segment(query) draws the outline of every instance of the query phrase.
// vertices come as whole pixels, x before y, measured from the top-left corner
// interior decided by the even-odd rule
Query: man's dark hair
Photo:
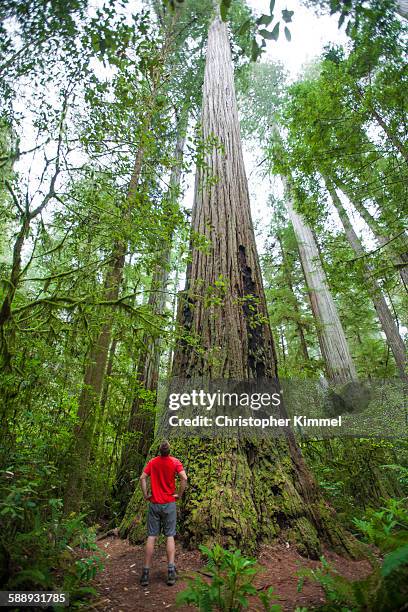
[[[159,448],[159,452],[162,457],[165,457],[169,455],[170,453],[170,445],[168,441],[167,440],[163,440],[160,445]]]

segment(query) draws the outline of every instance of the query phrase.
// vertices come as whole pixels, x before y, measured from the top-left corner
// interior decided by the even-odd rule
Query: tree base
[[[325,502],[305,466],[298,450],[290,441],[280,439],[268,440],[206,440],[193,438],[172,441],[172,454],[182,461],[189,478],[188,487],[184,497],[178,504],[178,531],[181,541],[191,548],[197,548],[199,544],[210,545],[217,542],[226,547],[237,547],[252,555],[261,543],[269,543],[278,538],[283,538],[296,547],[300,554],[316,560],[321,555],[321,543],[325,542],[338,553],[355,558],[363,556],[363,547],[336,522],[333,509]],[[131,543],[140,543],[146,538],[146,503],[138,486],[132,497],[119,529],[120,537],[128,537]]]

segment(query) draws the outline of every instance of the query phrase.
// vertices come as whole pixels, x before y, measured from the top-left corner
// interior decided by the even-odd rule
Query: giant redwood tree
[[[251,218],[249,197],[242,152],[229,38],[226,25],[216,15],[209,28],[202,108],[202,128],[204,143],[212,142],[212,148],[205,147],[205,160],[197,171],[192,223],[193,236],[185,290],[181,296],[178,313],[178,324],[185,333],[185,340],[179,343],[175,353],[172,373],[174,377],[225,379],[275,378],[277,373],[275,350],[267,316],[266,304]],[[189,488],[179,507],[181,535],[191,545],[218,540],[226,544],[236,544],[250,551],[263,541],[270,541],[281,532],[305,554],[318,556],[321,539],[326,539],[335,547],[351,550],[353,543],[328,517],[328,511],[293,439],[256,440],[252,439],[176,439],[172,451],[182,459],[189,478]],[[145,503],[137,486],[119,530],[133,542],[143,540],[145,533],[144,517]],[[220,291],[222,300],[208,300],[215,290]]]

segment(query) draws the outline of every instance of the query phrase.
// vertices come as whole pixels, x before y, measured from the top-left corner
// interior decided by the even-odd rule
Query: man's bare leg
[[[151,563],[154,551],[156,536],[148,536],[146,543],[145,550],[144,568],[150,568]]]
[[[168,572],[167,585],[171,586],[175,584],[176,580],[175,557],[175,541],[173,536],[168,536],[166,543],[166,549],[168,564]]]
[[[166,549],[168,564],[170,565],[174,565],[175,563],[175,541],[173,536],[168,536],[167,539],[166,545]]]

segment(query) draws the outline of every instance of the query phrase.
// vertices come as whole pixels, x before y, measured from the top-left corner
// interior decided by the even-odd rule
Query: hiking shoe
[[[147,587],[149,583],[149,569],[145,568],[144,567],[140,580],[140,585],[143,587]]]
[[[176,582],[176,569],[174,568],[169,568],[168,570],[167,585],[169,586],[173,586]]]

